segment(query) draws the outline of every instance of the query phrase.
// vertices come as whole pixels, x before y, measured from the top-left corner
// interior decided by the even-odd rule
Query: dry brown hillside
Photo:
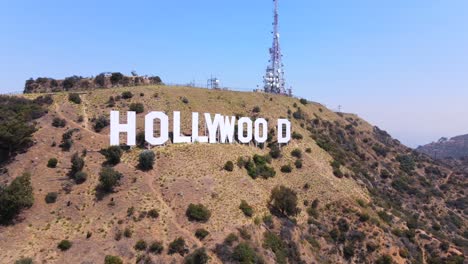
[[[183,263],[186,256],[200,248],[205,248],[211,263],[239,263],[239,251],[244,254],[244,263],[437,263],[462,263],[467,250],[467,221],[465,208],[447,203],[466,196],[467,175],[452,173],[451,169],[405,147],[381,130],[372,126],[355,115],[336,113],[319,104],[288,97],[266,94],[161,86],[141,86],[129,88],[99,89],[80,94],[81,104],[70,102],[68,93],[52,94],[53,103],[48,106],[48,113],[37,120],[34,143],[26,152],[18,154],[6,165],[0,180],[6,184],[25,172],[30,172],[35,202],[31,208],[23,210],[14,222],[0,227],[0,263],[13,263],[22,258],[30,258],[37,263],[103,263],[106,255],[118,256],[126,263]],[[144,150],[138,147],[126,148],[119,163],[113,167],[124,176],[115,191],[101,197],[96,191],[101,168],[106,161],[100,150],[109,147],[109,126],[96,133],[95,124],[100,117],[108,117],[111,109],[127,111],[131,103],[142,103],[145,111],[137,115],[138,130],[143,131],[144,115],[149,111],[165,111],[171,117],[174,110],[181,111],[183,133],[191,130],[190,112],[259,117],[275,120],[283,116],[289,118],[296,136],[288,145],[281,148],[281,158],[271,159],[271,166],[277,172],[273,178],[251,178],[244,167],[237,166],[239,157],[252,158],[255,154],[267,156],[274,145],[258,147],[252,144],[171,144],[150,148],[157,155],[154,169],[147,171],[138,170],[138,156]],[[271,190],[281,184],[297,192],[299,212],[296,216],[287,217],[275,213],[269,205]],[[78,184],[70,180],[71,157],[76,153],[84,158],[84,171],[88,176],[84,183]],[[207,222],[188,221],[186,210],[190,203],[205,205],[212,213]],[[161,241],[165,249],[159,254],[134,248],[140,238],[150,244],[154,241]],[[185,254],[168,254],[169,244],[178,237],[184,238],[189,253]],[[73,143],[69,151],[60,149],[63,134],[76,128],[72,136]],[[253,207],[253,217],[247,217],[239,208],[242,199]],[[66,252],[57,248],[58,242],[67,239],[73,244]],[[206,229],[210,233],[203,241],[195,236],[196,229]],[[51,192],[58,192],[56,203],[46,203],[45,196]],[[66,120],[65,128],[52,126],[55,117]],[[55,169],[46,165],[51,157],[59,160]],[[232,172],[223,168],[227,160],[235,164]],[[147,215],[153,208],[160,212],[156,219]],[[283,165],[291,165],[292,173],[280,172]],[[130,91],[134,97],[124,100],[121,93]],[[301,158],[293,157],[291,152],[296,149],[301,150]],[[302,160],[302,168],[294,167],[297,159]],[[27,98],[36,98],[38,94],[27,94]],[[241,250],[245,245],[254,251]]]

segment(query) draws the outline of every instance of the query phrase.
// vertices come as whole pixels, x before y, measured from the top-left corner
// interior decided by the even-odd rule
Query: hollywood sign
[[[199,135],[199,113],[195,112],[192,113],[192,132],[191,136],[182,135],[180,125],[180,111],[173,111],[173,143],[220,143],[224,144],[229,143],[234,143],[234,138],[237,134],[237,141],[246,144],[253,141],[257,143],[266,143],[268,136],[268,123],[266,119],[262,118],[257,118],[254,122],[248,117],[242,117],[237,120],[235,116],[224,116],[220,114],[215,114],[213,118],[210,113],[204,113],[205,126],[207,135]],[[164,145],[169,139],[169,116],[163,112],[153,111],[145,115],[145,141],[151,145]],[[111,111],[110,116],[110,145],[120,145],[120,133],[126,133],[127,139],[126,144],[130,146],[136,145],[136,112],[131,111],[127,112],[127,123],[120,123],[120,111]],[[285,119],[277,119],[277,139],[278,143],[288,143],[291,139],[291,124],[289,120]],[[155,136],[155,123],[159,123],[159,135]],[[235,133],[236,124],[238,132]]]

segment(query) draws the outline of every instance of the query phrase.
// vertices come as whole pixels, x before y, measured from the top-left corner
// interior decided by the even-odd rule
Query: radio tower
[[[282,55],[280,47],[279,38],[280,38],[279,31],[279,27],[278,0],[273,0],[274,4],[274,9],[273,36],[273,44],[269,51],[270,55],[269,66],[267,66],[266,73],[264,77],[264,91],[267,93],[281,94],[290,96],[292,92],[291,89],[286,90],[285,85],[284,73],[282,61]]]

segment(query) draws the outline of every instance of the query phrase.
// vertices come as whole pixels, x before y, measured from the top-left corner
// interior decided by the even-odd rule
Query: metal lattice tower
[[[278,4],[278,0],[273,0],[274,4],[274,9],[273,36],[273,45],[269,50],[270,56],[269,65],[267,66],[266,73],[264,77],[264,92],[269,93],[291,95],[291,89],[286,90],[286,86],[284,77],[284,73],[282,61],[282,55],[280,47],[279,38],[280,38],[279,31],[279,23]]]

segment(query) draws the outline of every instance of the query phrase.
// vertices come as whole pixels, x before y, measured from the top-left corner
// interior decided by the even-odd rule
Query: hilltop
[[[457,158],[468,157],[468,135],[462,135],[460,136],[453,137],[449,139],[447,138],[442,138],[436,142],[431,143],[423,146],[419,146],[416,150],[419,152],[426,154],[436,159],[453,158]]]
[[[31,137],[30,143],[18,145],[17,150],[4,151],[1,181],[7,186],[27,171],[30,175],[33,201],[23,201],[23,210],[10,222],[0,226],[0,263],[11,263],[22,258],[30,258],[39,263],[103,263],[107,254],[129,263],[201,263],[206,256],[214,263],[463,263],[468,243],[466,199],[467,174],[407,148],[384,131],[351,114],[333,112],[318,103],[277,95],[164,86],[160,85],[88,90],[79,94],[60,92],[52,95],[30,94],[19,96],[31,100],[29,109],[44,108],[42,113],[23,119],[36,128]],[[289,144],[278,147],[272,130],[267,144],[169,144],[152,148],[140,140],[138,147],[109,149],[109,110],[126,111],[130,108],[138,112],[137,131],[143,131],[145,113],[149,111],[165,111],[170,117],[175,110],[188,117],[193,112],[265,118],[269,120],[288,118],[292,123],[293,139]],[[111,166],[119,183],[111,191],[102,192],[102,167]],[[143,170],[139,164],[140,155],[149,151],[155,154],[154,168]],[[189,134],[192,128],[190,118],[181,118],[182,133]],[[118,153],[118,162],[105,158],[117,156],[109,153]],[[21,99],[3,98],[6,102]]]

